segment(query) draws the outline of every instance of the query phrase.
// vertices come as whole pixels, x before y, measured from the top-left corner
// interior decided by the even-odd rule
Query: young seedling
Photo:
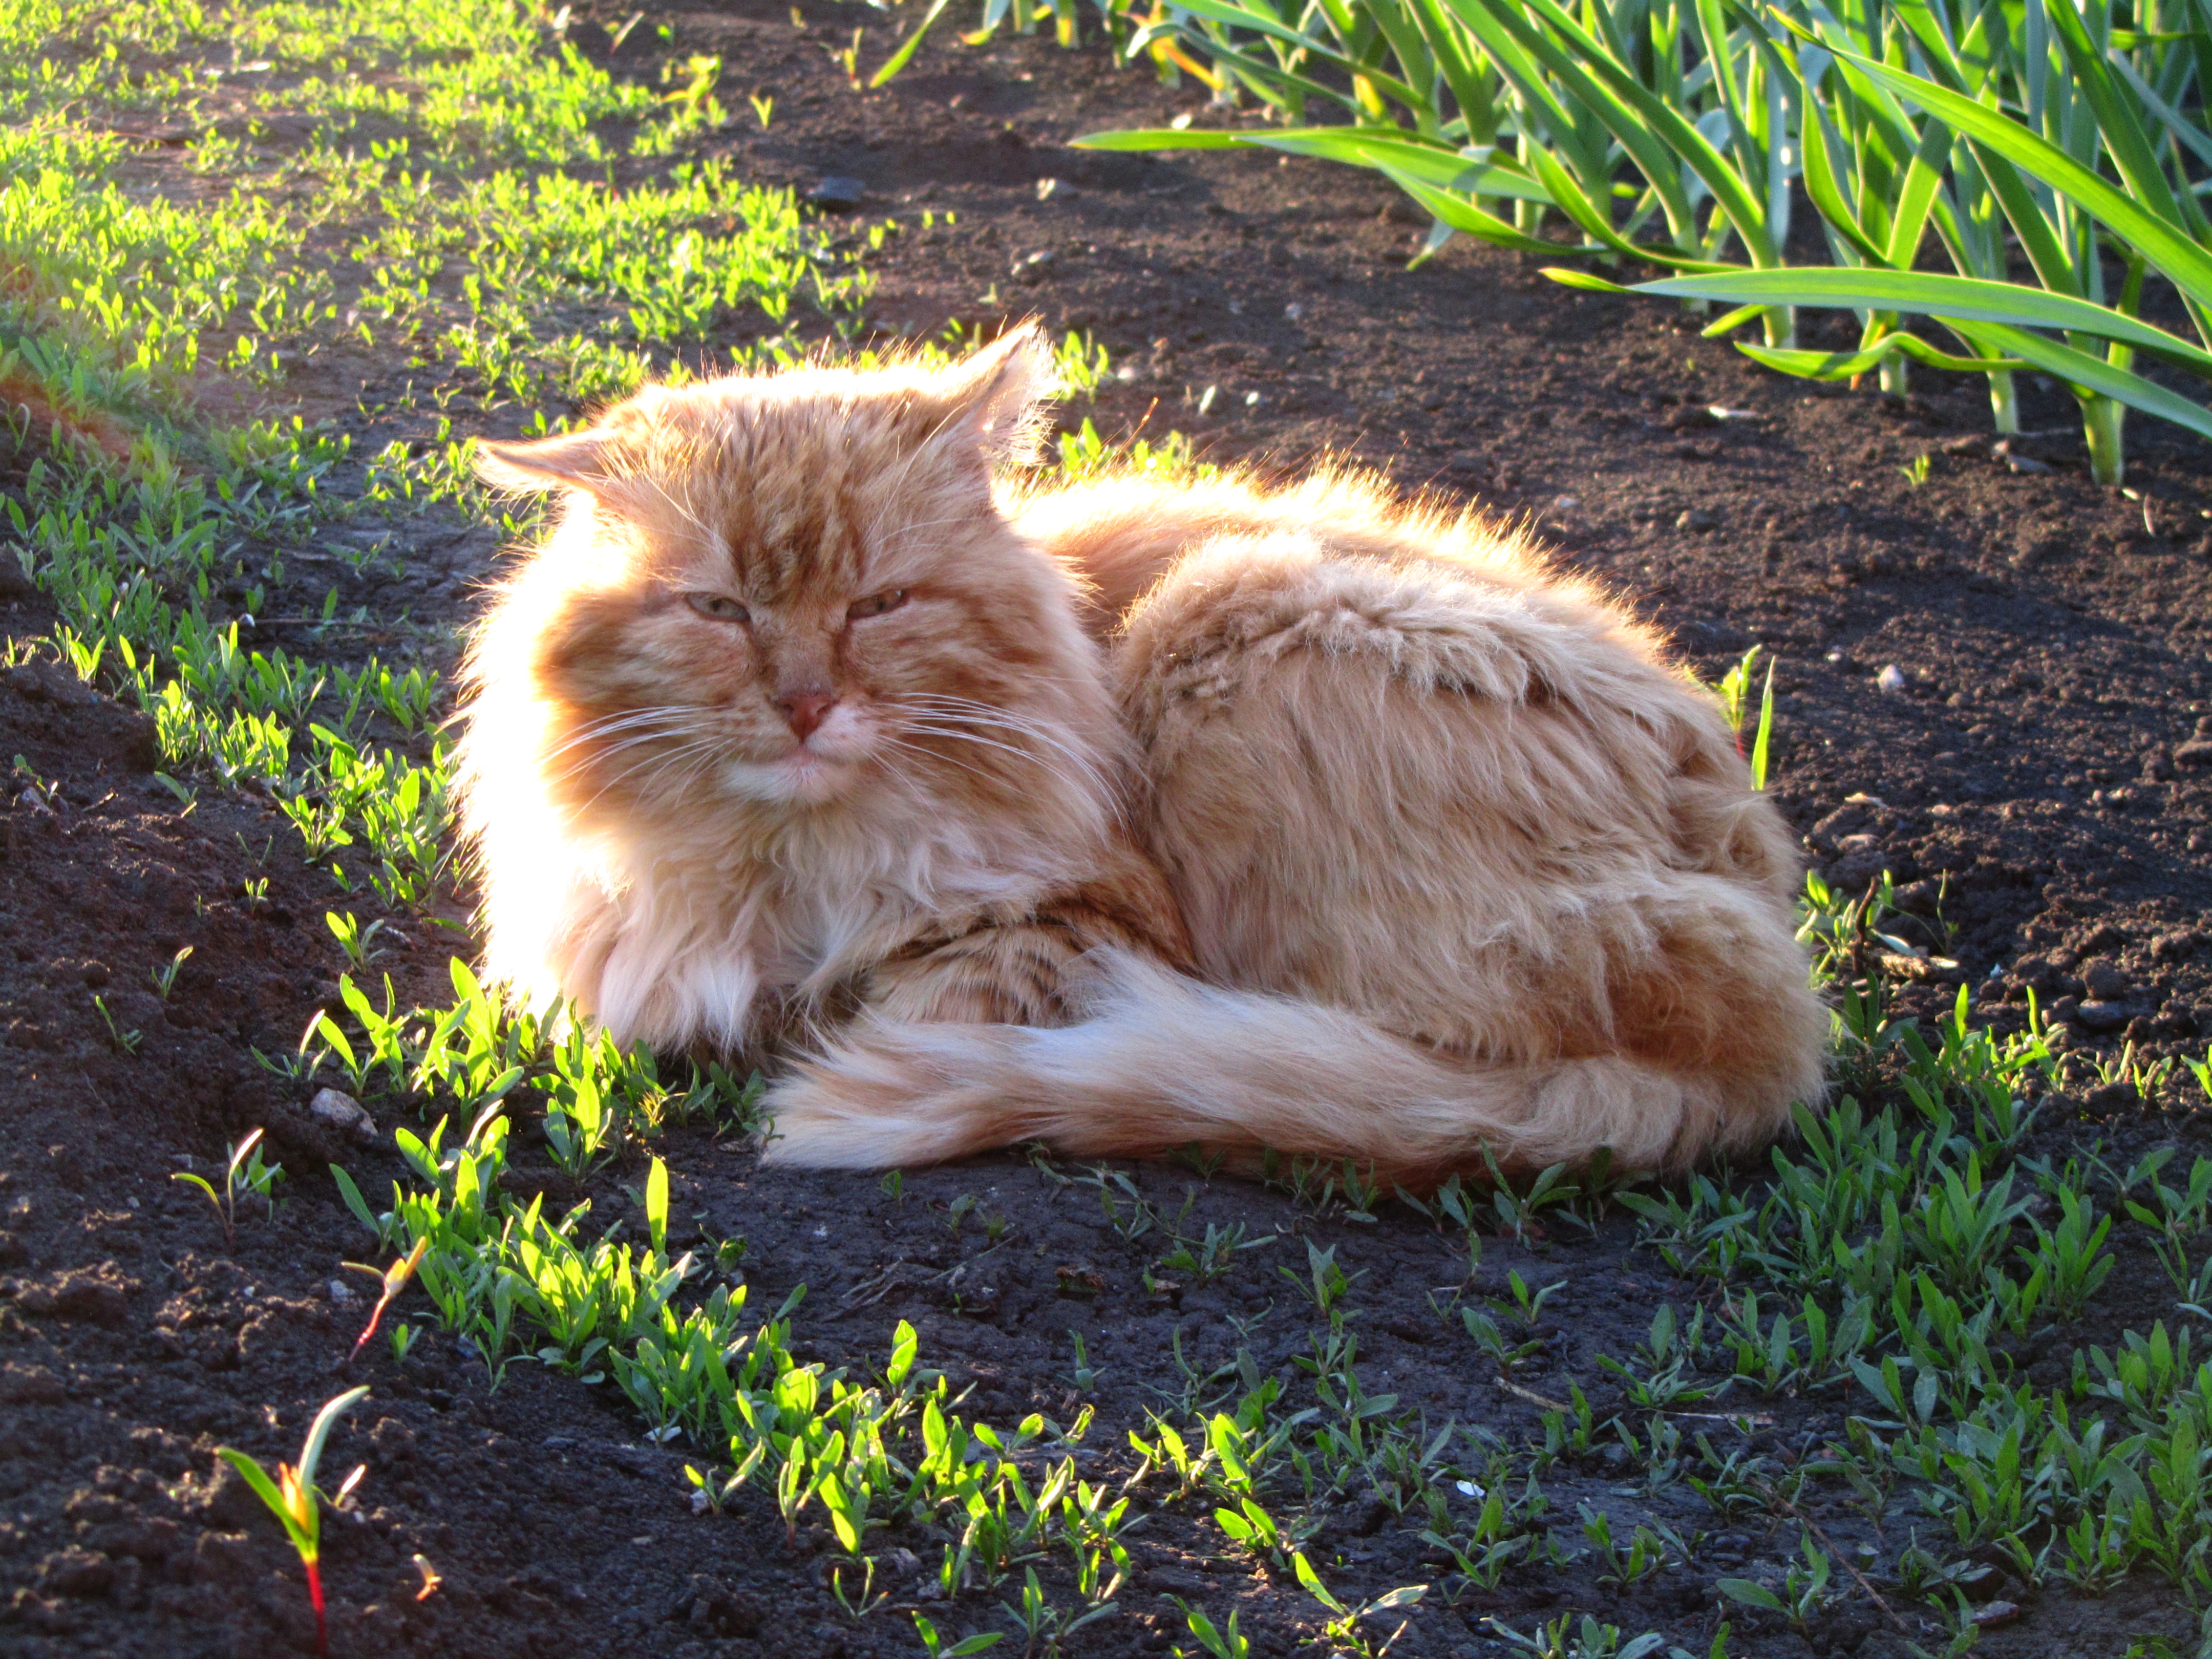
[[[177,1172],[171,1179],[188,1183],[200,1189],[216,1208],[222,1226],[227,1250],[234,1244],[236,1201],[241,1191],[249,1191],[263,1198],[274,1213],[271,1190],[276,1182],[283,1178],[282,1164],[264,1164],[258,1148],[265,1130],[257,1127],[239,1142],[228,1148],[223,1186],[220,1194],[210,1182],[196,1173]]]
[[[1238,1612],[1232,1610],[1225,1628],[1217,1626],[1205,1612],[1176,1597],[1177,1605],[1184,1613],[1188,1626],[1208,1659],[1249,1659],[1251,1650],[1250,1640],[1241,1634]]]
[[[1072,1378],[1079,1390],[1086,1394],[1095,1391],[1101,1372],[1090,1362],[1084,1336],[1080,1332],[1071,1328],[1068,1333],[1073,1341],[1075,1362]]]
[[[944,1639],[929,1620],[917,1611],[911,1614],[927,1654],[933,1659],[959,1659],[984,1651],[1004,1639],[1004,1632],[987,1632],[972,1634],[948,1647],[944,1644]]]
[[[149,970],[149,975],[159,996],[165,1004],[170,1000],[183,965],[193,953],[194,946],[185,945],[179,950],[165,966]]]
[[[135,1055],[143,1043],[143,1033],[137,1030],[123,1030],[101,996],[95,994],[94,998],[95,1007],[106,1026],[111,1043],[121,1054]]]
[[[349,963],[356,971],[365,971],[369,963],[384,952],[372,943],[386,925],[381,919],[372,921],[364,927],[351,912],[343,914],[326,911],[325,923],[340,945]]]
[[[417,1269],[428,1247],[431,1239],[427,1234],[418,1239],[409,1255],[382,1271],[367,1264],[349,1262],[344,1264],[348,1268],[380,1279],[382,1290],[367,1323],[348,1356],[349,1363],[357,1357],[376,1331],[385,1312]],[[404,1358],[406,1346],[411,1346],[411,1335],[405,1345],[398,1344],[395,1330],[395,1358]]]
[[[316,1623],[318,1654],[328,1652],[325,1607],[319,1571],[320,1503],[340,1508],[366,1472],[366,1464],[357,1466],[333,1495],[320,1492],[313,1480],[327,1437],[337,1419],[369,1393],[368,1387],[352,1389],[325,1403],[310,1427],[296,1467],[279,1462],[274,1480],[251,1455],[224,1445],[216,1452],[236,1469],[280,1522],[302,1563]]]
[[[1335,1617],[1325,1624],[1325,1633],[1334,1647],[1363,1654],[1370,1651],[1364,1639],[1358,1632],[1358,1621],[1372,1615],[1413,1606],[1422,1599],[1429,1587],[1425,1583],[1401,1586],[1354,1607],[1347,1606],[1327,1589],[1303,1552],[1293,1555],[1291,1564],[1299,1583]],[[1395,1632],[1389,1642],[1397,1638]]]

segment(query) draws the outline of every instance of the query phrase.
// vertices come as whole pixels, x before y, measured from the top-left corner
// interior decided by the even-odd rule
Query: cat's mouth
[[[823,804],[847,793],[855,780],[865,756],[826,750],[809,741],[797,741],[784,755],[765,761],[732,761],[722,769],[725,785],[733,794],[753,800],[809,805]]]

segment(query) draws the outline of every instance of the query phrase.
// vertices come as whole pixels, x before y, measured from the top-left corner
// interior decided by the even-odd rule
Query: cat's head
[[[994,501],[992,467],[1024,441],[1052,375],[1048,351],[1024,329],[949,368],[821,368],[645,389],[583,430],[531,443],[483,444],[478,467],[496,485],[568,496],[563,525],[523,570],[479,636],[471,668],[480,693],[521,674],[540,716],[553,799],[574,809],[696,808],[720,799],[811,810],[889,790],[951,799],[1081,781],[1067,722],[1083,718],[1097,669],[1076,623],[1068,578],[1009,530]]]

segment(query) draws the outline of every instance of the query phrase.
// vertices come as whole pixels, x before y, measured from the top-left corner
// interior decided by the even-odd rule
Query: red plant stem
[[[368,1322],[348,1357],[349,1363],[357,1357],[378,1328],[381,1316],[394,1298],[396,1291],[388,1289],[380,1298],[374,1309]]]
[[[318,1559],[309,1559],[304,1562],[308,1589],[315,1617],[317,1631],[317,1654],[320,1656],[328,1654],[325,1604]]]

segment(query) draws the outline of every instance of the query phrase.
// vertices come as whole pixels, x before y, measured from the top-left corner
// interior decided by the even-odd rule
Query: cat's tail
[[[1291,998],[1214,988],[1124,955],[1109,960],[1089,1018],[1064,1028],[902,1024],[868,1018],[771,1092],[769,1161],[817,1167],[876,1168],[927,1164],[1032,1139],[1073,1157],[1150,1156],[1183,1146],[1356,1161],[1384,1179],[1419,1189],[1455,1171],[1483,1172],[1486,1155],[1508,1174],[1584,1164],[1606,1147],[1617,1171],[1676,1172],[1712,1152],[1761,1145],[1785,1124],[1793,1099],[1816,1100],[1822,1086],[1817,1059],[1747,1055],[1745,1068],[1685,1074],[1619,1055],[1510,1064],[1453,1060],[1389,1033],[1354,1013]]]

